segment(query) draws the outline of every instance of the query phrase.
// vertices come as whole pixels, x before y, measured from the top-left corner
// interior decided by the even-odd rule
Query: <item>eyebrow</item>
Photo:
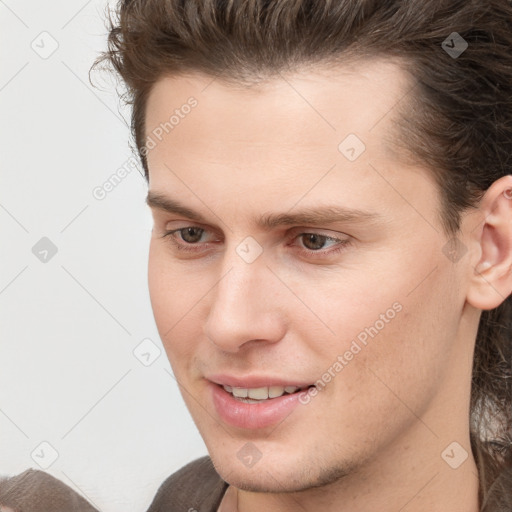
[[[287,226],[299,224],[308,224],[313,225],[330,224],[338,222],[351,223],[374,223],[383,218],[379,213],[355,209],[350,209],[334,205],[332,206],[322,206],[314,208],[305,208],[294,213],[283,213],[263,214],[255,224],[265,230],[270,230],[280,226]],[[179,201],[158,193],[149,191],[145,201],[150,208],[161,210],[170,213],[182,215],[192,220],[205,224],[209,222],[203,215],[183,205]]]

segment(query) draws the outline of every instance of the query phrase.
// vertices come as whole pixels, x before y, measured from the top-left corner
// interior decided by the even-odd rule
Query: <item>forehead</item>
[[[383,142],[393,127],[392,122],[403,99],[411,89],[411,79],[397,61],[378,59],[369,59],[340,64],[323,65],[286,74],[282,73],[264,81],[250,85],[239,85],[199,73],[162,77],[153,87],[146,106],[146,135],[151,136],[158,127],[167,126],[174,112],[176,116],[160,136],[177,148],[185,142],[189,150],[195,148],[214,157],[217,152],[225,153],[242,148],[248,158],[253,159],[264,147],[266,151],[283,150],[299,153],[326,148],[337,148],[339,142],[352,132],[376,149],[376,142]],[[192,110],[185,106],[191,98],[198,104]]]
[[[299,202],[307,207],[323,202],[358,209],[362,204],[390,211],[395,208],[394,216],[405,214],[410,202],[430,216],[432,205],[438,201],[432,174],[420,166],[402,165],[392,144],[395,134],[394,121],[415,87],[413,81],[398,63],[381,59],[313,69],[278,76],[250,87],[228,84],[220,79],[199,74],[165,77],[157,82],[149,97],[146,112],[146,133],[151,148],[147,155],[150,191],[182,197],[196,208],[205,208],[231,216],[256,214],[256,210],[275,210],[277,203],[283,209],[291,208]],[[423,205],[417,197],[421,188]]]

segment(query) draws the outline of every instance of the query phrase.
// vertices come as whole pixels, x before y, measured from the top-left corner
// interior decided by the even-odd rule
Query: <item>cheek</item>
[[[315,351],[331,358],[342,355],[347,351],[348,360],[364,359],[367,349],[378,340],[386,337],[401,320],[404,298],[400,285],[395,279],[376,279],[371,271],[350,270],[331,275],[313,276],[306,281],[302,276],[293,285],[294,292],[303,299],[312,314],[301,310],[290,311],[292,318],[291,324],[302,330],[303,339],[314,345]]]
[[[317,313],[327,328],[323,329],[322,344],[307,322],[301,321],[304,338],[308,340],[309,350],[322,360],[321,381],[336,381],[335,385],[326,384],[326,388],[336,388],[347,397],[371,397],[388,395],[396,401],[388,387],[401,396],[407,396],[421,401],[434,392],[448,368],[448,353],[457,335],[458,315],[461,299],[450,262],[436,261],[419,253],[407,259],[403,259],[400,266],[410,272],[369,272],[354,274],[350,281],[309,289],[308,304]],[[373,398],[360,403],[376,403]],[[394,269],[396,265],[388,265],[387,269]]]
[[[186,313],[186,302],[183,298],[183,277],[169,265],[165,252],[160,246],[161,242],[152,240],[150,247],[148,263],[148,284],[152,308],[156,324],[162,341],[167,351],[168,349],[168,339],[171,338],[176,328],[179,327],[179,319],[183,317]]]
[[[198,331],[203,326],[199,317],[201,310],[201,300],[208,290],[208,285],[205,281],[204,276],[196,272],[196,279],[190,270],[173,262],[160,240],[151,240],[148,261],[148,285],[152,309],[158,331],[163,344],[171,363],[175,360],[185,360],[194,352],[194,345],[190,341],[197,338]]]
[[[161,335],[165,328],[170,326],[164,326],[163,321],[167,322],[165,313],[172,302],[174,294],[170,294],[164,267],[164,259],[162,253],[156,247],[158,243],[153,238],[150,243],[148,262],[148,286],[152,308],[156,323]]]

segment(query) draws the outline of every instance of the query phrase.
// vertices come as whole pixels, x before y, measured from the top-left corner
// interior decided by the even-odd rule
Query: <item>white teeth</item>
[[[285,390],[285,388],[281,386],[272,386],[268,388],[269,390],[268,394],[269,398],[274,398],[282,396]]]
[[[276,398],[281,396],[285,393],[294,393],[301,388],[294,386],[275,386],[255,388],[245,388],[233,387],[225,385],[223,388],[237,398],[246,398],[256,400],[265,400],[269,398]]]
[[[248,395],[248,389],[233,387],[231,393],[236,397],[242,398],[246,398]]]
[[[247,397],[252,399],[261,400],[265,400],[270,397],[269,396],[269,388],[267,387],[263,387],[259,388],[250,389],[249,388]]]

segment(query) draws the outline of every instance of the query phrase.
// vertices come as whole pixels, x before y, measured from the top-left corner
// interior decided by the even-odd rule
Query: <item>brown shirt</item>
[[[209,456],[205,456],[191,462],[167,478],[160,486],[147,512],[216,512],[228,486],[216,472]],[[49,474],[39,470],[29,469],[19,475],[5,479],[0,478],[0,511],[5,510],[11,512],[99,512],[94,507],[63,482]]]
[[[209,456],[205,456],[191,462],[167,478],[160,487],[147,512],[216,512],[228,487],[228,483],[224,482],[216,471]]]
[[[20,474],[6,479],[0,478],[0,511],[4,510],[16,512],[99,512],[90,503],[63,482],[49,474],[35,469],[29,469]]]

